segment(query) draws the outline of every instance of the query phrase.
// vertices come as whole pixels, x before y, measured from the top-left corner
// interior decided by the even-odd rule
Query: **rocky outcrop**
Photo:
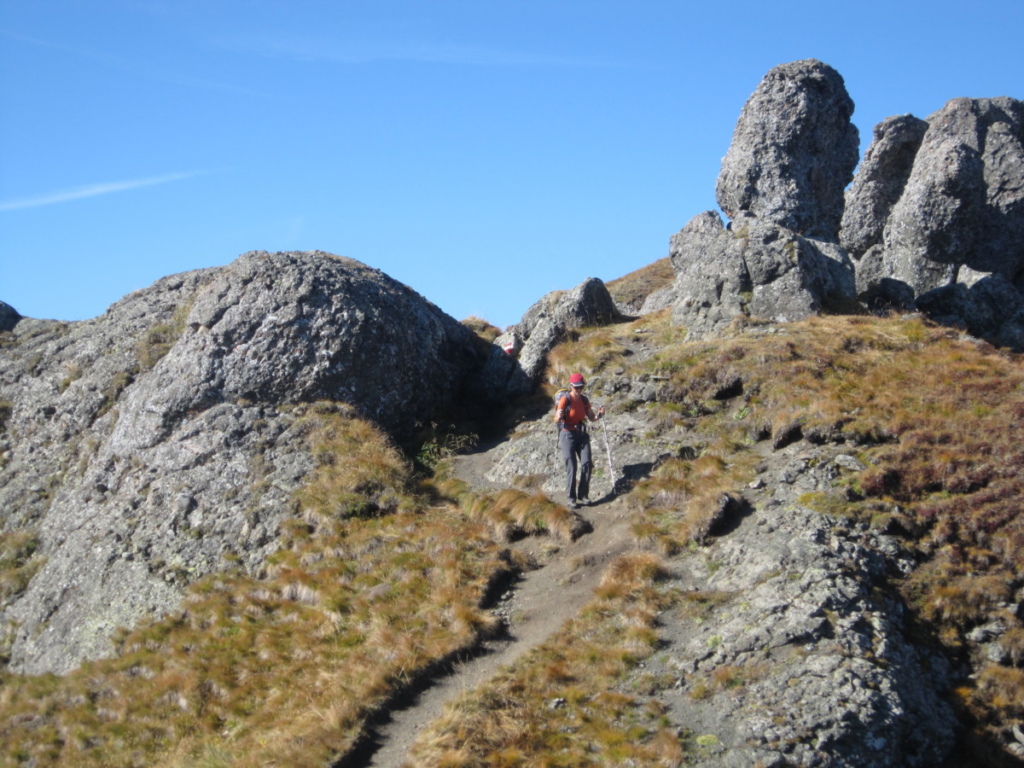
[[[673,321],[686,326],[692,339],[705,339],[719,334],[737,318],[752,316],[769,319],[796,320],[818,313],[829,303],[853,299],[856,289],[853,264],[837,243],[843,207],[843,190],[851,178],[857,159],[857,132],[850,119],[854,106],[837,71],[817,60],[805,60],[779,66],[768,73],[743,108],[716,185],[718,203],[732,221],[726,228],[715,211],[699,214],[671,239],[670,258],[677,277],[672,287],[660,293],[643,311],[655,311],[671,301]]]
[[[905,307],[915,306],[937,321],[962,327],[974,334],[1003,344],[1020,336],[1019,321],[1015,317],[1024,280],[1024,103],[1010,98],[984,99],[954,99],[924,121],[908,116],[887,119],[876,128],[873,142],[847,198],[840,240],[858,262],[858,293],[869,305]],[[976,292],[970,287],[988,275],[999,279]],[[992,301],[996,284],[999,298],[995,306]],[[951,288],[960,282],[965,289]]]
[[[519,323],[509,328],[496,340],[481,377],[488,391],[506,396],[526,395],[536,384],[542,374],[547,361],[547,354],[554,346],[565,339],[569,331],[583,327],[607,324],[619,320],[621,316],[604,283],[596,278],[588,278],[569,292],[552,292],[543,297],[526,311]]]
[[[168,277],[115,303],[102,317],[77,323],[23,318],[8,337],[0,339],[0,400],[9,403],[5,435],[0,435],[0,513],[4,530],[33,525],[43,516],[69,467],[76,467],[81,460],[78,449],[92,445],[98,438],[88,441],[91,433],[106,436],[120,412],[116,406],[122,394],[151,366],[157,356],[168,349],[180,306],[211,279],[214,269]]]
[[[775,224],[799,234],[827,240],[836,240],[843,211],[843,195],[858,161],[858,132],[850,119],[855,107],[838,72],[822,62],[811,59],[781,65],[769,71],[742,109],[715,188],[718,204],[730,219],[748,211],[767,223]]]
[[[648,313],[672,304],[674,321],[687,326],[695,339],[713,337],[740,315],[794,319],[818,312],[830,302],[840,307],[856,299],[872,310],[920,310],[933,319],[1018,351],[1024,334],[1024,317],[1020,316],[1024,285],[1024,103],[1010,98],[953,100],[925,121],[908,114],[887,118],[874,129],[873,140],[847,193],[843,193],[856,163],[857,132],[850,122],[853,104],[838,73],[821,62],[810,60],[781,65],[769,72],[744,106],[715,188],[720,207],[734,221],[724,229],[713,212],[699,215],[671,240],[671,250],[677,281],[642,310]],[[727,231],[744,244],[742,260],[738,243],[729,241]]]
[[[105,654],[114,628],[175,607],[186,583],[227,566],[256,570],[276,547],[277,526],[312,463],[302,418],[309,401],[338,400],[397,434],[407,433],[457,396],[478,365],[473,334],[407,287],[360,263],[322,253],[253,253],[225,267],[170,277],[113,305],[104,316],[78,324],[22,319],[5,341],[0,358],[0,401],[8,403],[0,455],[0,506],[3,528],[36,531],[40,567],[26,589],[0,606],[0,626],[6,628],[11,669],[23,672],[66,671],[84,659]]]
[[[160,440],[182,415],[220,402],[241,400],[256,404],[283,404],[329,398],[352,404],[360,413],[394,432],[410,429],[457,395],[472,364],[472,333],[409,288],[356,261],[318,253],[273,254],[258,252],[245,254],[216,276],[208,289],[197,295],[184,320],[185,331],[151,374],[152,386],[134,389],[127,395],[126,408],[130,418],[120,420],[113,439],[122,453]]]
[[[699,624],[681,625],[663,666],[678,679],[678,694],[664,696],[675,718],[721,736],[719,749],[728,750],[731,765],[933,766],[941,763],[953,746],[957,722],[943,694],[950,681],[950,667],[940,655],[909,643],[901,604],[879,594],[888,573],[913,567],[910,558],[901,557],[894,542],[863,525],[851,528],[837,520],[799,506],[787,489],[821,487],[845,471],[836,461],[853,459],[845,454],[815,455],[819,468],[811,469],[807,460],[785,452],[766,464],[760,490],[748,495],[755,509],[732,533],[710,544],[704,560],[687,561],[694,595],[719,595],[723,610],[709,613]],[[702,693],[731,675],[746,682],[731,694],[712,697]],[[705,565],[713,559],[715,571]]]
[[[727,230],[715,212],[706,212],[695,217],[671,241],[670,257],[677,276],[673,289],[675,297],[673,318],[676,323],[686,326],[691,339],[709,338],[719,333],[737,318],[751,316],[779,320],[797,320],[820,312],[828,301],[852,298],[855,292],[853,267],[845,252],[834,243],[806,237],[747,213],[738,214]]]
[[[966,266],[975,271],[996,273],[1015,281],[1024,265],[1024,103],[1009,99],[955,99],[927,119],[928,125],[905,190],[890,214],[885,236],[886,260],[892,264],[894,277],[904,280],[919,293],[954,282],[958,266]]]

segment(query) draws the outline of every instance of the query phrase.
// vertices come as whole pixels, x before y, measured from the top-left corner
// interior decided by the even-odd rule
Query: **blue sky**
[[[816,57],[840,71],[854,102],[864,152],[874,125],[887,116],[909,112],[924,118],[953,97],[1024,96],[1024,0],[694,3],[673,1],[443,0],[0,0],[0,298],[26,316],[76,320],[99,315],[115,300],[168,274],[228,263],[246,250],[323,250],[358,259],[411,286],[459,320],[474,314],[506,327],[549,290],[570,288],[589,276],[611,280],[667,255],[669,237],[700,211],[715,208],[714,185],[741,107],[771,66]]]

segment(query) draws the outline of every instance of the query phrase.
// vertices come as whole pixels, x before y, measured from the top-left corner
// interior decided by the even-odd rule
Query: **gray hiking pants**
[[[592,462],[589,435],[583,426],[575,430],[561,429],[559,433],[559,444],[565,464],[566,474],[566,492],[568,500],[587,499],[589,495],[589,487],[592,468]],[[576,474],[578,463],[579,469],[579,475],[578,484]]]

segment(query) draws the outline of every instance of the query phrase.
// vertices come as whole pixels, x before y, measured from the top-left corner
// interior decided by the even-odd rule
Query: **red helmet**
[[[583,375],[579,373],[575,373],[570,376],[569,383],[574,387],[581,387],[585,385],[585,381]]]

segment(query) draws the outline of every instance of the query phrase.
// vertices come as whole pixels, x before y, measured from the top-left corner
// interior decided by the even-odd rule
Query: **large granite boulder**
[[[621,316],[612,298],[603,282],[596,278],[588,278],[558,299],[557,303],[549,310],[543,300],[526,312],[518,330],[525,336],[525,342],[518,358],[521,367],[531,379],[537,380],[546,365],[548,352],[558,343],[564,340],[568,331],[585,327],[604,325],[617,321]]]
[[[886,258],[894,278],[907,282],[918,294],[956,281],[959,268],[964,265],[978,272],[998,273],[1015,282],[1024,263],[1024,103],[1010,98],[992,99],[954,99],[927,119],[928,126],[903,193],[893,208],[883,233]]]
[[[983,337],[1018,348],[1009,341],[1019,337],[1015,317],[1024,281],[1024,102],[1008,98],[982,99],[955,98],[923,122],[909,115],[887,119],[876,128],[873,142],[848,194],[840,241],[857,261],[858,296],[873,307],[916,307],[938,322],[955,324]],[[987,281],[979,293],[971,287],[988,276],[1001,277],[1002,281]],[[951,289],[961,283],[964,290]]]
[[[779,65],[768,72],[743,108],[716,184],[717,203],[730,219],[743,212],[750,212],[768,223],[775,224],[802,235],[828,240],[837,239],[843,210],[844,189],[851,180],[858,158],[858,133],[850,118],[855,108],[841,76],[832,67],[813,59]]]
[[[346,413],[370,417],[400,436],[456,398],[476,373],[476,341],[471,332],[404,285],[360,263],[322,253],[258,253],[247,253],[226,267],[173,276],[121,300],[100,317],[80,324],[22,319],[5,340],[0,361],[0,397],[6,415],[0,424],[0,529],[28,531],[38,539],[38,570],[24,590],[5,594],[0,605],[0,654],[15,672],[65,672],[84,660],[107,654],[115,628],[176,608],[187,583],[227,567],[257,571],[277,545],[280,521],[289,513],[292,496],[313,466],[303,416],[317,399],[341,400]]]
[[[345,401],[390,431],[409,430],[456,397],[473,365],[473,333],[408,287],[359,262],[322,253],[280,253],[253,252],[243,255],[217,275],[208,289],[198,293],[184,321],[185,331],[151,374],[151,386],[133,388],[124,404],[128,416],[120,420],[114,435],[115,446],[124,452],[159,441],[184,414],[221,402],[288,403],[326,399]]]
[[[857,162],[858,133],[850,120],[854,107],[839,73],[818,60],[805,60],[777,66],[766,75],[743,108],[715,188],[720,207],[732,221],[727,229],[716,212],[699,213],[671,240],[670,259],[677,276],[672,288],[661,293],[653,307],[672,301],[674,322],[686,325],[691,338],[708,338],[721,332],[738,317],[749,316],[794,321],[820,312],[830,300],[848,300],[856,294],[853,264],[837,243],[843,208],[843,195]]]
[[[801,319],[820,312],[829,302],[853,298],[855,290],[853,265],[843,250],[834,243],[805,237],[783,227],[768,223],[756,216],[742,212],[727,229],[716,212],[705,212],[695,217],[671,239],[670,256],[676,275],[673,321],[687,327],[690,339],[704,339],[719,334],[738,317],[750,316],[784,321]]]

